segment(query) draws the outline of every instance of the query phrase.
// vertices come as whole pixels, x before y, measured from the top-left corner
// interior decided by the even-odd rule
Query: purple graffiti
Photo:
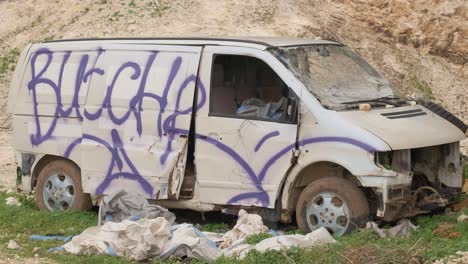
[[[153,188],[149,182],[144,179],[130,160],[125,150],[121,139],[117,131],[114,128],[111,132],[112,140],[113,143],[112,146],[104,140],[94,136],[86,134],[83,134],[83,137],[75,140],[68,146],[64,154],[64,156],[68,158],[73,150],[77,145],[82,143],[82,140],[88,140],[96,142],[104,146],[108,149],[111,154],[111,158],[107,173],[103,182],[98,186],[96,190],[96,194],[103,194],[105,190],[110,184],[114,179],[121,177],[137,181],[148,195],[148,196],[153,198],[155,194]],[[123,159],[132,172],[122,172],[124,164]],[[112,172],[117,165],[118,170],[117,174]]]
[[[61,64],[57,83],[45,77],[45,73],[51,64],[54,54],[49,50],[44,48],[37,51],[31,58],[31,65],[32,79],[28,84],[28,88],[32,96],[36,129],[35,133],[30,135],[31,145],[36,146],[51,138],[59,117],[70,117],[74,111],[78,119],[97,120],[106,111],[111,121],[116,125],[123,125],[132,115],[136,121],[136,131],[141,137],[143,128],[143,122],[141,114],[143,110],[143,100],[147,98],[156,101],[159,105],[159,113],[155,117],[156,129],[155,133],[161,138],[167,136],[167,142],[163,153],[159,158],[159,164],[164,165],[173,150],[173,141],[177,135],[189,135],[188,129],[177,128],[177,117],[194,114],[203,107],[206,101],[206,89],[200,79],[194,74],[187,76],[180,86],[175,89],[173,84],[175,79],[181,72],[182,57],[178,56],[172,62],[169,73],[161,95],[147,92],[145,90],[149,73],[158,56],[158,51],[149,51],[143,69],[137,62],[127,61],[120,66],[112,77],[110,83],[105,92],[105,96],[98,109],[91,113],[85,109],[82,115],[78,101],[78,95],[83,84],[88,82],[94,74],[103,76],[106,71],[96,66],[101,55],[106,51],[98,48],[96,59],[90,63],[89,54],[81,55],[79,67],[76,72],[76,77],[74,87],[74,93],[71,104],[67,109],[63,109],[61,91],[63,74],[72,52],[68,51],[64,53]],[[195,134],[195,138],[213,146],[217,150],[226,154],[240,166],[250,179],[256,191],[252,192],[241,193],[228,200],[228,204],[240,203],[244,201],[255,201],[265,207],[270,204],[269,196],[262,185],[269,170],[280,158],[299,147],[322,142],[335,142],[353,145],[370,152],[375,151],[373,147],[365,143],[347,137],[320,137],[303,139],[288,145],[272,155],[265,163],[257,174],[252,167],[241,155],[232,148],[216,139],[200,134]],[[108,142],[91,134],[86,134],[70,143],[63,156],[69,157],[77,145],[81,144],[84,140],[98,143],[106,148],[112,156],[104,179],[96,189],[96,194],[103,194],[114,179],[124,178],[136,181],[147,194],[152,198],[156,197],[153,187],[139,172],[125,151],[125,147],[117,130],[113,128],[110,132],[112,142]],[[124,72],[129,74],[128,78],[139,81],[137,93],[130,97],[127,111],[119,116],[114,113],[112,107],[112,96],[115,86],[123,76]],[[39,84],[46,85],[55,93],[56,105],[51,124],[45,130],[41,128],[36,89]],[[182,110],[180,105],[183,94],[191,83],[195,84],[196,105]],[[172,88],[176,90],[176,99],[174,109],[167,117],[162,118],[168,106],[168,97]],[[279,131],[273,131],[263,136],[255,146],[254,151],[258,152],[268,139],[279,135]],[[46,56],[46,63],[37,69],[36,61],[39,56]],[[124,166],[128,167],[130,171],[123,171]],[[92,64],[89,70],[87,64]]]
[[[279,135],[280,133],[278,131],[274,131],[272,132],[271,132],[262,137],[255,147],[255,152],[259,152],[258,151],[261,147],[267,140],[271,138]]]

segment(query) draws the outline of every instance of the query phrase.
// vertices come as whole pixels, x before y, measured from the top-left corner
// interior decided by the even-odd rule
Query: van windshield
[[[349,48],[342,45],[309,45],[311,46],[289,47],[272,50],[272,53],[282,61],[304,84],[316,97],[325,108],[336,110],[342,110],[351,108],[357,104],[362,102],[396,104],[391,100],[400,100],[400,104],[402,99],[397,97],[388,81],[370,65],[363,59]]]

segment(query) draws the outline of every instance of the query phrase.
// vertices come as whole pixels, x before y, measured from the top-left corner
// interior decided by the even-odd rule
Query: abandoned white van
[[[18,186],[23,192],[31,192],[35,187],[38,207],[49,210],[85,210],[91,206],[90,196],[106,195],[121,190],[141,193],[153,201],[169,208],[186,208],[199,211],[251,209],[268,221],[291,222],[295,214],[298,226],[305,232],[323,227],[339,237],[372,219],[392,220],[429,211],[442,206],[461,189],[463,178],[459,141],[466,138],[466,124],[433,103],[422,104],[398,96],[384,77],[349,48],[339,43],[323,40],[272,38],[160,38],[155,39],[94,39],[53,41],[29,45],[21,53],[11,86],[8,109],[13,113],[14,145],[16,151]]]

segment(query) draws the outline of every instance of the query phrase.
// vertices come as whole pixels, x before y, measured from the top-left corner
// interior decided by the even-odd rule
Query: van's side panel
[[[88,83],[79,80],[82,69],[89,66],[97,57],[98,52],[90,47],[82,47],[78,50],[72,52],[64,47],[49,47],[42,45],[34,45],[30,50],[24,72],[22,73],[20,85],[16,88],[17,95],[15,100],[13,126],[14,132],[14,146],[17,151],[63,156],[67,145],[77,138],[81,137],[82,132],[80,114],[80,109],[83,109],[88,89]],[[68,157],[80,165],[80,153]]]
[[[106,51],[95,66],[104,72],[93,76],[84,114],[83,131],[83,138],[81,142],[83,187],[86,192],[104,194],[124,188],[130,191],[137,191],[153,199],[176,199],[182,182],[185,165],[188,132],[190,128],[190,124],[197,70],[201,48],[146,45],[106,45],[101,48]]]
[[[176,199],[184,174],[188,132],[190,124],[197,70],[201,47],[194,47],[129,44],[87,44],[76,42],[34,44],[27,56],[27,64],[21,75],[20,85],[11,89],[17,89],[14,104],[14,148],[20,153],[46,154],[68,158],[78,164],[82,171],[82,179],[85,192],[101,194],[117,189],[125,189],[145,194],[148,198],[165,199]]]

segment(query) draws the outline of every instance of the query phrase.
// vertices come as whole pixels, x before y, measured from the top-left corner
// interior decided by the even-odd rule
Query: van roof
[[[134,44],[154,44],[177,45],[206,45],[245,46],[263,49],[278,47],[285,47],[324,44],[335,45],[343,45],[334,41],[306,38],[273,37],[162,37],[160,38],[95,38],[73,39],[56,40],[46,41],[44,43],[78,42],[97,43]]]

